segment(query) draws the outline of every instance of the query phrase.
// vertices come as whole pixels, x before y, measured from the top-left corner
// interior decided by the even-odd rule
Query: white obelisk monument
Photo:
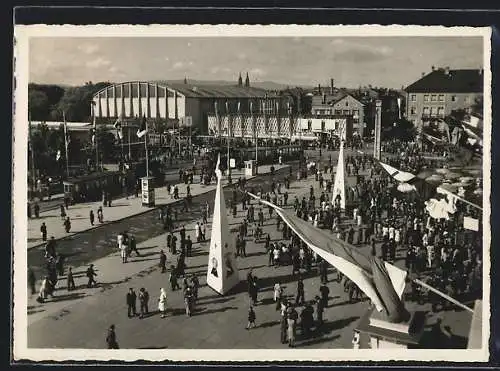
[[[223,175],[219,169],[220,161],[220,155],[219,155],[216,167],[217,183],[212,224],[209,255],[207,273],[207,285],[220,294],[223,295],[240,282],[236,258],[236,249],[230,240],[230,234],[226,208],[221,180]]]
[[[332,200],[332,204],[335,205],[335,201],[338,195],[340,195],[340,209],[345,210],[346,203],[345,180],[345,172],[344,151],[345,131],[345,127],[341,128],[340,143],[341,141],[339,154],[337,167],[335,175],[333,190]]]

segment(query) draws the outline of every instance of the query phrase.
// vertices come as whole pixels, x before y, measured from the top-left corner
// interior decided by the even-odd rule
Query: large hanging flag
[[[408,316],[401,299],[406,283],[407,272],[376,257],[366,256],[353,246],[344,242],[328,232],[318,228],[296,216],[293,212],[280,208],[269,202],[262,200],[257,196],[250,193],[249,195],[274,208],[279,215],[298,236],[303,241],[315,252],[341,272],[357,285],[361,291],[366,294],[379,312],[384,312],[390,322],[396,323],[406,320]]]
[[[220,154],[219,154],[215,171],[217,176],[217,186],[216,190],[211,234],[210,241],[209,256],[207,274],[207,285],[220,294],[223,295],[240,282],[236,258],[236,250],[230,238],[229,226],[222,184],[222,174],[220,170]]]
[[[147,121],[145,117],[146,116],[143,116],[140,126],[136,134],[137,134],[138,137],[141,138],[146,134],[148,130],[147,125]]]
[[[337,202],[339,199],[340,208],[345,210],[346,204],[345,179],[345,174],[344,151],[344,143],[342,139],[341,142],[336,173],[335,174],[334,185],[333,190],[332,203],[334,206]]]
[[[64,138],[64,142],[65,146],[66,156],[68,155],[68,147],[71,141],[68,130],[67,129],[67,123],[65,118],[65,114],[63,111],[63,120]]]

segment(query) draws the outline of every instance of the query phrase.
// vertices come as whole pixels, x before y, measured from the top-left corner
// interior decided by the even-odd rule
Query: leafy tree
[[[28,93],[28,105],[32,120],[41,121],[45,121],[48,116],[49,110],[50,110],[49,101],[48,97],[46,93],[40,90],[31,89]]]
[[[394,122],[393,125],[385,129],[382,133],[382,140],[399,139],[404,141],[413,140],[416,134],[416,129],[413,123],[403,118],[399,120],[399,119]]]

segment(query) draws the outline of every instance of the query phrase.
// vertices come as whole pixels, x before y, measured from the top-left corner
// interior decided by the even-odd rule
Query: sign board
[[[231,158],[230,161],[230,168],[235,168],[236,166],[236,162],[234,158]]]
[[[465,216],[464,219],[463,225],[464,229],[466,229],[474,231],[479,231],[479,220],[474,218]]]
[[[182,126],[188,127],[192,127],[192,116],[184,116],[186,117],[182,117],[181,120]]]
[[[153,182],[153,178],[151,177],[145,177],[141,179],[141,196],[142,206],[151,207],[155,206],[155,192]]]

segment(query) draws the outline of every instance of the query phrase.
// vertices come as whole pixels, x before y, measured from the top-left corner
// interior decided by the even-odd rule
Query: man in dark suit
[[[130,288],[129,291],[126,296],[126,301],[128,309],[128,318],[136,316],[136,301],[137,297],[135,292],[134,292],[133,288]]]

